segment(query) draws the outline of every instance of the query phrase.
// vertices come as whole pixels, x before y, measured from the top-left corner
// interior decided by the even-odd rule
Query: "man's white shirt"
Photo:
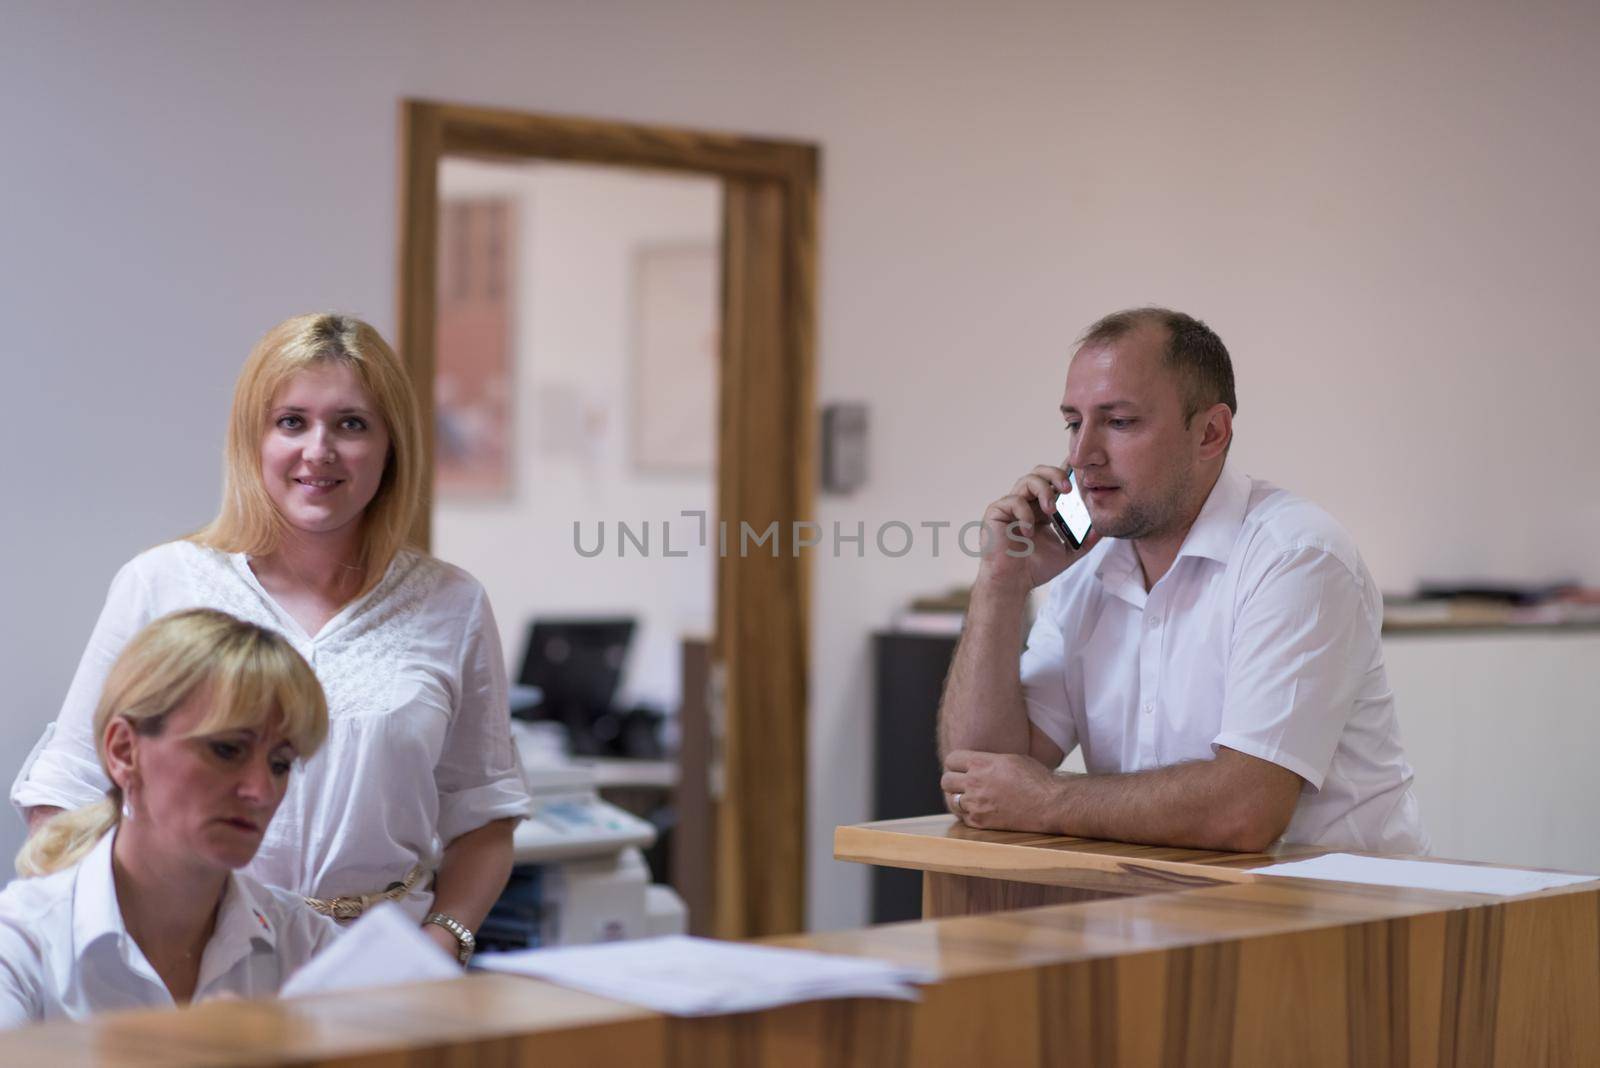
[[[47,876],[12,881],[0,894],[0,1028],[59,1018],[77,1019],[108,1010],[175,1005],[167,989],[125,927],[116,894],[111,861],[113,833],[108,833],[78,864]],[[213,932],[204,949],[194,1003],[224,994],[246,997],[272,996],[291,973],[339,935],[336,923],[312,911],[299,897],[263,885],[239,873],[231,873]]]
[[[1138,771],[1213,757],[1224,746],[1287,768],[1305,781],[1284,841],[1383,853],[1426,853],[1429,849],[1402,747],[1381,645],[1382,599],[1349,534],[1317,506],[1240,472],[1229,460],[1168,572],[1148,592],[1131,542],[1108,538],[1050,583],[1020,664],[1029,718],[1066,753],[1081,746],[1087,771],[1098,774]]]

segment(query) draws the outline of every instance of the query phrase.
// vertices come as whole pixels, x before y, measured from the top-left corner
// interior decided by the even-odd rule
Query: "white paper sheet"
[[[1290,862],[1250,870],[1255,874],[1297,877],[1366,884],[1508,896],[1518,895],[1556,887],[1597,880],[1600,876],[1556,873],[1519,869],[1372,857],[1335,853],[1306,860]]]
[[[355,989],[388,986],[460,977],[465,973],[399,906],[387,901],[371,909],[295,973],[282,986],[279,996],[288,998]]]
[[[675,1015],[691,1016],[750,1011],[785,1004],[840,997],[878,997],[914,1000],[919,996],[912,983],[932,981],[932,973],[878,960],[680,936],[583,946],[480,955],[473,963],[479,968],[530,976]]]

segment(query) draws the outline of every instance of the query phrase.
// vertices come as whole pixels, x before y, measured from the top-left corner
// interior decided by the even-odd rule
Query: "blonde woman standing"
[[[505,669],[494,619],[482,587],[465,572],[405,546],[421,501],[422,430],[413,391],[397,356],[370,325],[350,317],[318,313],[287,320],[268,333],[249,356],[238,381],[227,436],[223,504],[217,519],[193,536],[148,550],[119,571],[57,721],[11,794],[31,818],[95,801],[108,786],[94,758],[91,711],[109,666],[132,633],[160,614],[195,605],[220,609],[281,634],[311,665],[329,697],[329,741],[293,783],[250,871],[263,882],[302,894],[318,911],[347,920],[378,900],[399,901],[440,945],[466,961],[477,928],[503,887],[511,865],[511,832],[529,803],[510,736]]]
[[[97,762],[110,787],[95,803],[41,822],[17,859],[22,878],[0,891],[0,1027],[124,1008],[170,1006],[219,995],[260,996],[275,993],[284,978],[337,936],[337,924],[306,909],[300,897],[267,887],[236,871],[255,856],[299,762],[318,750],[328,728],[322,689],[304,661],[280,636],[212,610],[189,610],[154,621],[130,641],[109,671],[93,720]]]

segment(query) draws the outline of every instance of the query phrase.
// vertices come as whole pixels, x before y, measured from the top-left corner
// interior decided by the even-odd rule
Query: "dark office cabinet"
[[[937,710],[942,689],[957,643],[956,636],[881,632],[874,634],[875,706],[874,819],[891,819],[927,815],[944,810],[936,743]],[[872,870],[872,923],[882,923],[916,919],[921,916],[921,873],[914,871],[876,866]]]

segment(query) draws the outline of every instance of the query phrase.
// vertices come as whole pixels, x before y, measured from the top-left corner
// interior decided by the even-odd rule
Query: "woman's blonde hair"
[[[108,673],[94,719],[97,753],[106,769],[106,728],[115,716],[127,720],[139,736],[161,735],[167,716],[201,687],[206,687],[207,712],[189,736],[200,736],[238,729],[258,729],[273,723],[303,760],[322,744],[329,726],[325,696],[311,668],[282,636],[212,609],[192,609],[169,614],[149,624],[128,643]],[[103,801],[53,816],[32,833],[15,860],[18,873],[25,877],[47,874],[74,865],[120,820],[123,792],[114,782]]]
[[[257,344],[243,366],[236,385],[226,442],[223,501],[217,518],[190,538],[220,551],[262,556],[274,553],[284,536],[285,521],[266,492],[261,465],[261,447],[273,400],[282,386],[297,374],[320,363],[349,366],[373,398],[390,436],[390,451],[380,485],[362,517],[361,593],[380,581],[395,555],[409,540],[422,495],[423,434],[417,399],[403,364],[375,328],[355,317],[331,313],[317,313],[294,317],[275,326]]]

